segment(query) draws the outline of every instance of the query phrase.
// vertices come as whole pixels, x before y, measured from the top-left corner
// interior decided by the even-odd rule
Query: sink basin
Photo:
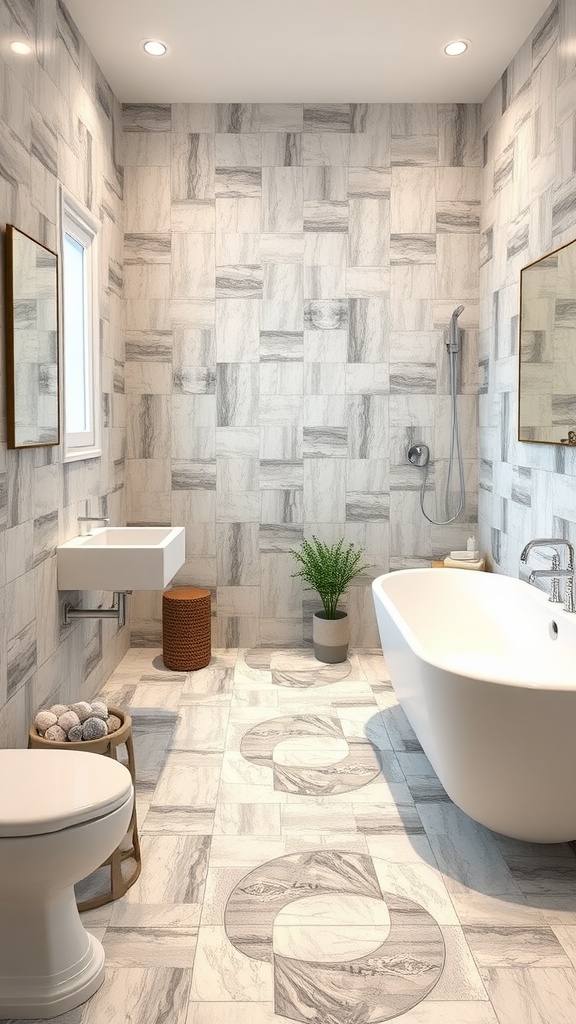
[[[112,591],[164,589],[185,561],[185,527],[105,527],[93,530],[89,536],[79,536],[57,547],[58,590],[101,590]]]

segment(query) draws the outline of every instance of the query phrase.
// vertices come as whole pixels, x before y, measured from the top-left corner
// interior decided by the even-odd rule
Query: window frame
[[[60,239],[61,339],[61,355],[62,365],[61,388],[63,462],[69,462],[102,457],[101,377],[101,361],[99,319],[99,285],[98,264],[100,224],[72,193],[60,185]],[[66,294],[65,285],[65,237],[67,233],[78,241],[84,250],[84,325],[86,345],[86,389],[90,414],[90,427],[85,431],[76,434],[68,431],[66,420],[66,342],[65,319]]]

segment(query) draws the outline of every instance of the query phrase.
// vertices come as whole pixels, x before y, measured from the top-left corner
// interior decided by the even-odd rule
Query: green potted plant
[[[346,660],[349,641],[349,626],[347,613],[338,609],[338,602],[352,580],[370,566],[366,564],[360,564],[364,554],[363,550],[350,543],[345,547],[342,537],[337,543],[330,545],[324,543],[313,536],[311,540],[304,539],[299,549],[289,551],[302,567],[292,576],[300,577],[319,594],[324,609],[313,614],[313,637],[315,658],[326,663],[338,663]]]

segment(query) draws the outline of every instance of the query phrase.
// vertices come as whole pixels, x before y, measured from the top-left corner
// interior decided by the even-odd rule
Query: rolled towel
[[[81,724],[79,717],[73,710],[68,710],[59,717],[57,723],[64,731],[68,735],[71,728],[72,728]]]
[[[108,707],[104,702],[100,701],[94,701],[91,706],[92,710],[92,716],[106,720],[109,715]]]
[[[56,704],[49,708],[51,713],[56,715],[58,719],[62,714],[66,713],[69,709],[68,705],[60,704]]]
[[[70,705],[70,709],[76,713],[81,723],[87,720],[92,715],[92,706],[87,702],[81,701]]]
[[[47,739],[56,742],[64,742],[67,740],[67,736],[63,729],[58,725],[53,725],[46,730],[45,737]]]
[[[40,710],[36,715],[34,723],[39,733],[43,734],[52,726],[57,725],[57,716],[51,712],[46,710]]]
[[[68,733],[67,739],[71,742],[78,742],[82,741],[83,737],[83,728],[82,724],[78,724],[71,727]]]
[[[110,715],[107,720],[107,724],[108,734],[116,731],[120,728],[122,723],[120,719],[115,715]]]
[[[83,723],[82,732],[82,736],[83,740],[92,740],[101,738],[107,735],[108,731],[106,723],[103,719],[96,717],[91,717]]]

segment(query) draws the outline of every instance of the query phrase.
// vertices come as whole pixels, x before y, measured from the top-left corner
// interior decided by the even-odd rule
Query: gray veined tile
[[[216,107],[216,133],[248,134],[260,131],[260,104],[218,103]]]
[[[300,167],[288,166],[290,167],[262,167],[262,223],[261,228],[262,232],[283,233],[303,232],[303,182],[302,171]]]
[[[171,104],[129,104],[123,104],[123,127],[125,132],[171,132]]]
[[[190,981],[190,971],[181,967],[115,967],[106,972],[104,983],[91,1000],[84,1006],[82,1020],[88,1024],[96,1024],[105,1019],[115,1024],[127,1017],[136,1024],[143,1024],[151,1013],[156,1020],[168,1016],[174,1024],[185,1024],[187,1016]]]
[[[543,927],[497,926],[491,925],[487,927],[477,927],[465,926],[464,933],[478,967],[571,967],[572,963],[551,928]]]
[[[509,893],[517,896],[521,891],[517,880],[502,856],[492,833],[468,817],[453,803],[419,803],[418,809],[436,858],[445,876],[447,888],[450,892],[461,893],[472,890],[489,894],[503,895]]]
[[[126,361],[132,361],[171,362],[173,345],[173,331],[159,331],[145,330],[140,332],[132,331],[125,332],[126,346]]]
[[[301,166],[302,160],[301,133],[279,132],[268,132],[262,135],[262,166]]]
[[[378,199],[389,198],[391,186],[391,172],[388,168],[374,167],[350,167],[348,179],[348,193],[349,197]]]
[[[103,943],[107,962],[110,967],[192,968],[196,949],[197,929],[174,929],[149,927],[143,928],[133,928],[117,926],[107,928]]]
[[[270,804],[231,804],[220,801],[216,813],[214,824],[214,834],[219,835],[243,835],[268,836],[280,836],[281,830],[280,805]]]
[[[267,362],[274,361],[299,362],[303,357],[303,333],[295,331],[269,331],[260,331],[260,362]]]
[[[327,232],[346,233],[348,229],[348,200],[304,200],[304,232]]]
[[[303,125],[303,105],[299,103],[263,103],[259,105],[260,123],[260,132],[265,133],[283,132],[290,133],[301,133]],[[262,139],[265,140],[266,134]]]
[[[403,137],[392,137],[390,145],[390,161],[392,166],[405,165],[409,166],[420,165],[437,166],[439,143],[437,135],[415,135]]]
[[[346,522],[352,522],[356,521],[363,522],[371,520],[388,520],[390,515],[389,504],[389,492],[346,492]]]
[[[572,856],[563,857],[531,856],[512,856],[506,855],[506,862],[513,878],[521,891],[527,896],[538,895],[564,895],[569,896],[573,893],[576,876],[576,859]]]
[[[212,460],[194,461],[172,460],[172,477],[171,484],[172,490],[216,490],[216,462]]]
[[[216,168],[229,167],[258,167],[261,163],[262,150],[261,145],[261,136],[257,133],[252,134],[246,133],[239,134],[223,133],[217,133],[214,138],[215,152],[215,162]]]
[[[139,233],[127,233],[124,237],[124,260],[126,264],[171,263],[171,234],[158,232],[153,234]]]
[[[390,238],[390,258],[391,264],[424,264],[436,262],[436,235],[426,234],[392,234]]]
[[[342,457],[346,458],[348,453],[348,427],[304,427],[303,436],[303,455],[309,458]]]
[[[239,297],[254,298],[262,297],[263,273],[262,267],[258,265],[236,265],[234,266],[217,266],[216,271],[216,298],[235,298]]]
[[[544,967],[535,969],[504,967],[487,968],[483,973],[487,991],[498,1016],[499,1024],[517,1024],[521,1021],[526,1024],[571,1024],[573,1017],[574,995],[576,983],[576,972],[572,969],[556,967]]]
[[[212,135],[196,133],[174,133],[172,137],[172,172],[171,193],[173,201],[198,200],[212,200],[214,196],[214,141]]]
[[[395,363],[390,371],[390,393],[400,393],[417,394],[424,393],[435,394],[437,387],[437,367],[435,363],[401,364]]]
[[[143,867],[141,875],[125,896],[125,902],[136,904],[196,904],[201,902],[205,884],[210,846],[210,838],[205,836],[153,836],[144,835],[141,842]]]
[[[216,261],[216,268],[240,265],[245,266],[260,265],[259,235],[255,233],[246,233],[218,232],[215,239]]]
[[[348,197],[348,170],[344,167],[334,167],[323,165],[321,166],[308,166],[304,168],[303,173],[304,201],[345,201]]]
[[[441,202],[436,202],[436,232],[478,232],[480,224],[480,202],[447,201]]]
[[[259,256],[262,263],[302,263],[305,247],[305,236],[300,232],[270,232],[260,234],[258,241]]]
[[[262,169],[258,167],[226,167],[224,168],[216,168],[215,176],[216,186],[216,196],[226,198],[241,198],[260,197],[262,193]]]
[[[216,388],[217,408],[217,426],[222,427],[234,426],[241,427],[253,426],[257,423],[258,413],[259,378],[258,369],[255,364],[245,363],[218,363],[217,368]]]
[[[263,525],[284,524],[303,524],[303,498],[301,490],[270,490],[261,492],[261,499],[260,520]]]
[[[259,367],[260,395],[296,395],[301,396],[304,391],[304,369],[303,362],[289,361],[274,362],[270,361],[263,361]]]
[[[383,298],[355,298],[349,300],[349,324],[348,363],[377,363],[382,361],[383,349],[383,339],[389,330],[390,320],[390,311],[388,299]]]
[[[304,132],[324,132],[331,131],[348,133],[350,129],[350,104],[304,104],[303,128]]]
[[[260,490],[269,490],[287,489],[291,490],[303,488],[303,469],[302,462],[288,462],[281,460],[260,460]]]

